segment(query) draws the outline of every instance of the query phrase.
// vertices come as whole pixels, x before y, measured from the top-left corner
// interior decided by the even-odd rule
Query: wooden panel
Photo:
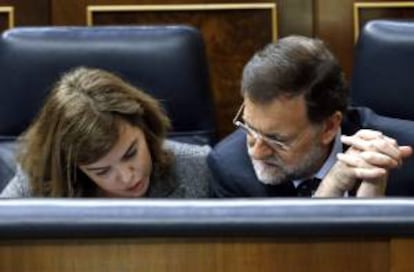
[[[5,6],[10,6],[14,8],[15,16],[14,15],[15,22],[15,26],[41,25],[50,25],[50,16],[49,18],[50,10],[50,5],[49,0],[38,0],[34,1],[20,0],[0,0],[0,7]]]
[[[312,240],[308,239],[298,240],[278,240],[270,238],[252,239],[235,238],[231,239],[208,238],[180,239],[169,239],[79,240],[32,241],[0,242],[0,271],[6,272],[11,271],[23,272],[28,271],[87,271],[91,272],[98,271],[135,271],[178,271],[182,272],[189,271],[218,271],[255,271],[268,272],[281,271],[288,272],[307,271],[330,272],[334,271],[373,272],[389,271],[388,241],[379,239],[372,240],[358,239]]]
[[[8,29],[13,27],[14,25],[14,8],[11,6],[0,6],[0,32],[1,32]]]
[[[311,37],[313,36],[313,1],[305,0],[277,0],[279,15],[279,20],[278,24],[279,28],[279,37],[282,37],[290,35],[301,35]]]
[[[352,71],[353,55],[353,45],[354,47],[353,38],[353,4],[354,0],[343,0],[339,1],[325,0],[315,0],[314,29],[314,36],[320,38],[325,41],[337,57],[347,76],[349,77]]]
[[[51,10],[51,24],[56,26],[69,25],[73,26],[77,25],[81,26],[86,24],[86,12],[87,0],[64,0],[66,1],[58,0],[51,0],[52,5]]]
[[[261,3],[266,2],[273,3],[276,1],[268,0],[229,0],[225,1],[221,0],[209,0],[205,1],[197,0],[156,0],[158,1],[150,0],[77,0],[50,0],[52,4],[52,25],[86,25],[86,6],[91,5],[149,5],[172,4],[202,4],[225,3],[248,3],[259,2]]]
[[[400,238],[402,239],[393,239],[390,244],[390,262],[391,270],[389,271],[396,272],[410,272],[414,271],[414,262],[413,258],[414,240],[412,239],[406,239]]]

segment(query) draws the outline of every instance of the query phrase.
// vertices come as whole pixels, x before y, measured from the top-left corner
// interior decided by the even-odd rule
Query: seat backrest
[[[414,74],[412,70],[414,62],[414,21],[378,20],[374,20],[367,23],[363,28],[356,45],[353,72],[351,83],[351,94],[352,104],[359,106],[365,106],[370,108],[380,115],[375,114],[369,111],[365,111],[368,123],[362,124],[363,127],[381,131],[385,134],[394,138],[401,144],[414,146]],[[387,188],[387,195],[398,196],[414,196],[413,180],[414,172],[414,155],[405,160],[401,168],[391,171]],[[387,116],[395,118],[390,120]]]
[[[414,120],[414,75],[413,71],[414,63],[414,21],[373,20],[367,23],[364,27],[359,37],[355,50],[355,56],[353,72],[351,83],[351,97],[353,105],[369,107],[379,114],[393,117]]]
[[[65,72],[74,67],[81,66],[105,69],[119,75],[134,85],[140,87],[161,101],[172,121],[173,127],[170,137],[187,142],[212,143],[214,139],[213,109],[209,86],[208,69],[202,37],[196,29],[186,26],[124,26],[120,27],[49,27],[15,28],[4,33],[0,40],[0,135],[3,139],[16,137],[25,129],[38,111],[55,81]]]

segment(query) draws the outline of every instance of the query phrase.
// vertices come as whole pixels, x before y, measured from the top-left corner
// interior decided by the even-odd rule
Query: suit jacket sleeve
[[[211,183],[210,191],[213,197],[223,198],[226,197],[255,197],[266,196],[264,190],[263,186],[257,179],[247,152],[246,141],[246,137],[245,133],[237,129],[236,131],[218,143],[208,157],[207,161],[214,178]]]
[[[225,165],[221,163],[226,158],[221,158],[221,153],[216,151],[212,151],[208,157],[208,165],[210,169],[213,176],[210,185],[210,191],[211,197],[216,198],[236,197],[240,195],[240,194],[236,192],[236,188],[233,188],[231,178],[228,177],[229,173],[226,172]]]

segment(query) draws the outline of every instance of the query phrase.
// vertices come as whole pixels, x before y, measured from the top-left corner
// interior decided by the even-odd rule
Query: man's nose
[[[262,138],[258,137],[250,137],[246,140],[248,140],[249,151],[249,155],[254,159],[259,160],[263,160],[268,158],[274,154],[274,151]]]

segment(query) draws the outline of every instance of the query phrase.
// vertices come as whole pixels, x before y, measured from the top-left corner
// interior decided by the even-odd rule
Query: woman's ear
[[[323,122],[323,128],[321,136],[321,142],[326,145],[330,144],[335,137],[339,130],[343,119],[343,114],[339,111],[337,111],[334,113]]]

